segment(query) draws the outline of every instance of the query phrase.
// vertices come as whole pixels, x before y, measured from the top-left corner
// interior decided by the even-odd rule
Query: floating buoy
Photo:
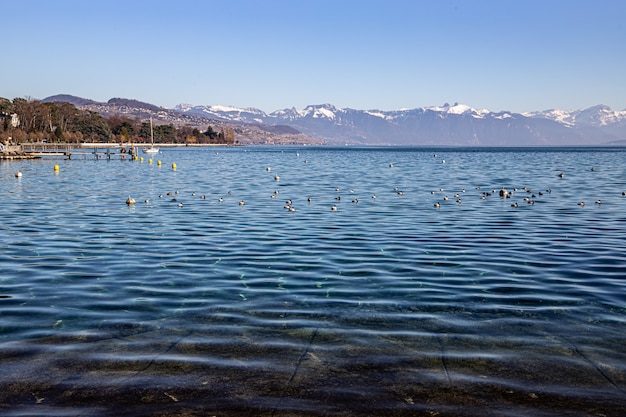
[[[54,167],[54,171],[57,172],[59,171],[59,166],[55,164]]]
[[[158,166],[161,166],[162,164],[161,160],[158,160],[157,163]]]
[[[279,181],[280,179],[280,178],[277,174],[274,178],[274,180]]]
[[[175,171],[177,166],[176,163],[172,163],[171,168],[172,166],[173,171],[174,169]]]
[[[151,163],[153,162],[151,158],[149,158],[148,161],[149,164],[153,164]]]
[[[267,172],[270,172],[271,171],[271,167],[268,166],[266,169]]]
[[[17,171],[15,174],[15,177],[18,178],[22,177],[22,175],[21,171]]]
[[[140,162],[144,162],[144,158],[142,157],[140,157]]]
[[[134,205],[136,202],[130,195],[126,201],[126,204],[129,205]]]

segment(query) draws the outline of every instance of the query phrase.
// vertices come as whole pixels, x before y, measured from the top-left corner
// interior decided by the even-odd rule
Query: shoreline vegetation
[[[53,143],[70,144],[93,143],[114,143],[124,146],[149,144],[151,135],[149,120],[143,120],[138,117],[130,117],[121,115],[103,116],[94,111],[80,109],[74,105],[66,102],[45,102],[24,98],[16,98],[12,100],[0,97],[0,143],[5,146],[29,143]],[[200,131],[197,127],[187,126],[177,126],[170,123],[154,125],[154,144],[159,146],[234,145],[239,143],[235,138],[234,129],[222,128],[218,131],[209,125],[206,130]]]

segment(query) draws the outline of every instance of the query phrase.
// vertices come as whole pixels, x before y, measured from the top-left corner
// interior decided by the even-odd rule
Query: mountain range
[[[273,135],[289,134],[292,142],[361,145],[471,146],[569,146],[626,145],[626,111],[613,111],[610,107],[602,105],[574,111],[553,109],[520,114],[507,111],[494,112],[484,109],[477,109],[458,103],[399,110],[360,110],[336,107],[331,104],[310,105],[301,110],[295,108],[278,110],[269,114],[254,108],[180,104],[170,110],[134,100],[122,99],[112,99],[105,104],[71,96],[63,95],[47,98],[43,101],[67,101],[105,113],[114,113],[123,108],[125,113],[133,113],[132,109],[141,110],[141,114],[160,114],[162,118],[181,118],[186,125],[193,121],[197,124],[224,123],[236,126],[241,133],[252,129],[263,134],[249,135],[240,143],[290,143],[284,140],[267,140]]]
[[[337,144],[390,145],[509,146],[603,145],[626,141],[626,111],[614,111],[602,105],[576,111],[550,110],[522,114],[505,111],[497,112],[476,109],[457,103],[451,105],[447,103],[441,106],[422,107],[413,109],[387,111],[377,110],[358,110],[347,108],[338,108],[330,104],[311,105],[302,110],[292,109],[279,110],[269,114],[254,108],[244,109],[220,106],[195,106],[180,104],[175,109],[182,113],[208,117],[238,123],[273,125],[287,125],[309,135]]]

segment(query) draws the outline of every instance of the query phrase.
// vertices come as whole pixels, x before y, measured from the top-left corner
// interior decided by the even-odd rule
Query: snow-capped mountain
[[[223,106],[219,105],[209,106],[195,106],[188,104],[179,104],[173,109],[183,113],[189,113],[207,118],[221,119],[234,122],[253,123],[263,124],[263,119],[268,116],[261,110],[253,108],[249,108],[243,109],[230,106]]]
[[[544,118],[556,121],[569,126],[586,127],[597,127],[606,126],[617,123],[623,123],[626,119],[626,110],[620,111],[613,111],[610,107],[603,105],[598,105],[585,109],[570,111],[555,109],[526,113],[524,115],[529,117],[538,118]]]
[[[523,114],[508,112],[493,112],[486,109],[475,109],[467,105],[456,103],[446,105],[389,111],[377,110],[358,110],[347,108],[338,108],[330,104],[310,105],[301,110],[293,108],[280,110],[267,114],[258,109],[250,108],[244,109],[222,106],[202,106],[180,105],[176,107],[177,111],[226,121],[251,124],[286,125],[312,136],[323,139],[329,143],[411,145],[496,146],[586,145],[597,145],[626,139],[626,111],[614,111],[603,105],[575,111],[553,110]]]

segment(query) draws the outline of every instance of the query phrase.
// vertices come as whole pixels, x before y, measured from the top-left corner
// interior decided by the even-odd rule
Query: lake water
[[[5,416],[238,415],[619,416],[626,407],[626,195],[626,148],[493,149],[415,148],[240,147],[165,149],[157,158],[163,163],[111,159],[48,159],[0,163],[0,413]],[[509,199],[498,196],[503,187],[512,194]],[[137,204],[125,204],[130,194]]]

